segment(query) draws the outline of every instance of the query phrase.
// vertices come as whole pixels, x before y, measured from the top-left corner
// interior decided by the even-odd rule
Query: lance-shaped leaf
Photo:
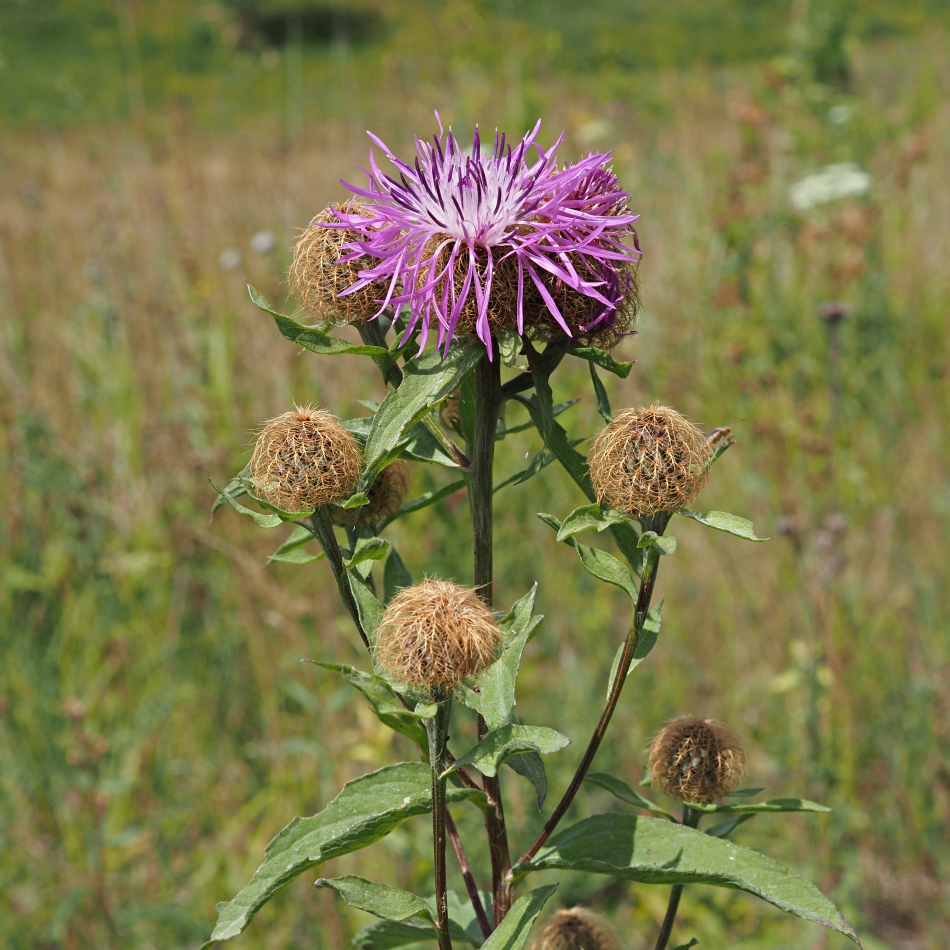
[[[252,510],[240,504],[229,494],[212,482],[211,485],[218,494],[222,498],[238,513],[252,518],[259,527],[266,528],[273,528],[285,523],[287,519],[274,512],[263,513]]]
[[[648,611],[639,640],[633,653],[633,657],[627,672],[627,677],[641,663],[652,650],[658,638],[660,631],[662,616],[663,600]],[[616,653],[614,658],[608,683],[607,696],[613,687],[613,682],[619,668],[624,646],[622,643]]]
[[[759,897],[786,912],[834,929],[859,943],[854,930],[828,899],[807,880],[790,874],[784,866],[757,852],[679,824],[643,816],[620,814],[602,814],[585,819],[555,834],[530,862],[513,868],[516,875],[538,870],[565,869],[612,875],[626,880],[658,884],[683,884],[702,883],[741,890]]]
[[[799,812],[828,813],[834,809],[811,801],[797,798],[779,798],[756,803],[708,804],[691,804],[690,807],[702,812],[715,813],[747,813],[751,814],[764,813]]]
[[[392,598],[401,589],[412,586],[413,579],[411,574],[402,560],[395,547],[391,547],[384,569],[383,577],[384,595],[384,601],[387,605]]]
[[[516,754],[529,751],[545,754],[549,754],[560,750],[570,743],[570,739],[550,728],[513,724],[509,724],[490,731],[469,751],[457,759],[443,774],[443,777],[461,768],[471,765],[484,775],[491,777],[495,776],[500,765]]]
[[[488,939],[482,945],[482,950],[521,950],[527,940],[533,925],[544,905],[557,888],[556,884],[543,886],[531,891],[520,898],[513,904],[508,913]]]
[[[620,800],[639,808],[658,814],[671,821],[676,820],[671,814],[642,795],[629,785],[621,780],[602,772],[593,772],[586,775],[584,781],[588,782],[601,788],[610,793]]]
[[[374,416],[364,449],[364,469],[358,486],[359,490],[368,490],[380,470],[398,455],[400,449],[407,441],[408,432],[439,402],[455,389],[485,354],[484,346],[470,344],[453,346],[445,356],[438,350],[425,351],[405,364],[403,380],[399,388],[388,393]]]
[[[439,488],[426,493],[403,504],[397,512],[389,519],[389,523],[408,514],[413,513],[431,505],[465,487],[466,483],[464,479],[459,479]]]
[[[633,366],[633,362],[620,362],[613,359],[607,352],[596,347],[574,347],[567,350],[570,355],[583,359],[604,369],[623,379],[627,378]]]
[[[325,669],[339,673],[345,681],[361,692],[370,702],[374,712],[381,721],[390,728],[416,742],[420,748],[427,752],[428,746],[426,731],[419,721],[422,718],[427,718],[412,710],[407,709],[388,682],[378,676],[363,672],[347,664],[339,664],[320,662],[316,664]]]
[[[228,503],[226,495],[236,498],[246,493],[245,485],[249,479],[250,471],[249,465],[244,468],[237,476],[230,479],[228,483],[222,491],[218,491],[211,509],[211,515],[213,516],[221,506]]]
[[[304,564],[325,558],[325,552],[314,553],[305,550],[304,546],[314,539],[314,534],[307,526],[297,525],[288,537],[272,555],[268,556],[267,563],[276,561],[297,564]]]
[[[390,549],[390,543],[382,538],[375,537],[371,538],[360,539],[352,556],[344,562],[350,570],[363,562],[381,560],[386,557]]]
[[[564,541],[585,530],[593,529],[600,532],[616,524],[625,523],[636,520],[631,516],[624,513],[610,509],[598,503],[593,503],[576,508],[568,514],[562,523],[557,535],[557,541]]]
[[[263,296],[252,285],[247,284],[249,294],[255,305],[273,317],[282,336],[318,354],[325,355],[353,354],[370,356],[376,358],[389,358],[389,352],[387,348],[351,342],[332,337],[320,328],[304,326],[293,319],[274,310]]]
[[[591,575],[605,582],[618,587],[625,591],[635,604],[639,592],[629,571],[619,559],[600,549],[582,545],[573,538],[568,538],[565,542],[576,550],[583,566]],[[560,530],[561,522],[552,515],[539,512],[537,516],[556,531]]]
[[[606,390],[597,373],[595,362],[590,362],[589,367],[591,378],[597,404],[598,412],[604,420],[608,424],[614,420]]]
[[[368,585],[361,579],[355,571],[347,571],[346,575],[355,601],[361,625],[370,643],[375,642],[375,636],[385,609]]]
[[[361,929],[353,939],[353,945],[360,950],[390,950],[418,942],[435,941],[438,935],[433,928],[416,917],[401,922],[381,921],[372,923]],[[470,901],[461,901],[454,891],[449,890],[446,894],[452,941],[463,941],[477,948],[481,946],[484,940],[475,911]],[[480,892],[480,897],[483,907],[490,918],[492,914],[492,894]],[[435,916],[435,898],[425,900]]]
[[[265,851],[265,859],[249,883],[232,901],[218,905],[218,920],[211,937],[204,947],[211,947],[214,942],[231,938],[242,932],[261,907],[306,870],[329,859],[361,849],[383,838],[411,816],[431,812],[430,769],[423,763],[398,763],[368,774],[346,784],[340,794],[323,811],[309,818],[296,818],[273,839]],[[473,789],[449,787],[446,792],[447,804],[470,799],[485,807],[484,794]]]
[[[440,465],[458,469],[459,463],[446,452],[424,422],[420,422],[410,429],[398,454],[400,458]],[[356,437],[362,449],[373,425],[373,416],[355,418],[341,421],[345,429]]]
[[[321,878],[314,882],[314,887],[333,889],[341,895],[348,905],[367,912],[385,920],[396,922],[417,918],[426,923],[434,930],[436,926],[432,908],[422,899],[404,890],[387,885],[376,883],[355,875],[348,875],[335,878]],[[459,933],[464,939],[464,934]]]
[[[502,439],[513,433],[514,434],[532,428],[534,423],[530,420],[510,427],[499,423],[497,438]],[[581,401],[578,397],[577,398],[554,405],[553,410],[553,416],[556,417],[572,407]],[[585,440],[577,440],[573,445]]]
[[[755,535],[753,523],[746,519],[722,511],[695,512],[685,509],[680,509],[675,513],[712,528],[755,542],[764,542],[769,538],[760,538]]]
[[[504,636],[505,647],[500,657],[476,678],[475,688],[464,688],[461,693],[464,704],[482,715],[491,730],[512,722],[515,704],[515,686],[523,650],[530,637],[544,617],[532,614],[537,587],[536,583],[528,593],[518,600],[499,624]]]

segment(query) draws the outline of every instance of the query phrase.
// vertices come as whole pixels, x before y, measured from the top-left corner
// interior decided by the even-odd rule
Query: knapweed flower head
[[[598,501],[614,509],[635,516],[672,512],[689,505],[704,487],[708,479],[712,452],[701,431],[672,408],[656,406],[624,410],[598,434],[593,443],[588,459],[592,485]]]
[[[361,525],[377,525],[391,518],[399,509],[408,491],[409,481],[409,465],[405,461],[397,460],[390,464],[378,474],[367,493],[368,503],[356,509],[337,509],[333,515],[333,520],[340,524]]]
[[[533,950],[621,950],[621,943],[615,931],[600,917],[582,906],[569,909],[560,909],[550,916],[533,941]]]
[[[559,167],[555,153],[561,139],[546,151],[536,142],[541,122],[513,148],[497,130],[492,148],[484,149],[476,127],[471,153],[464,151],[451,131],[445,132],[440,123],[440,134],[429,143],[416,139],[417,154],[412,164],[402,161],[374,134],[369,135],[395,169],[394,176],[383,172],[371,150],[366,188],[344,183],[362,202],[356,212],[336,208],[330,227],[344,228],[359,235],[345,244],[341,264],[371,257],[372,264],[359,269],[359,277],[339,298],[371,288],[378,294],[378,313],[397,306],[406,314],[406,337],[419,327],[421,347],[434,326],[439,344],[446,349],[456,335],[477,335],[492,356],[492,335],[505,328],[550,337],[555,331],[572,341],[606,332],[616,325],[630,327],[630,304],[636,300],[635,267],[640,257],[627,195],[608,166],[609,154],[593,153],[574,164]]]
[[[707,804],[717,801],[737,788],[745,773],[745,756],[738,737],[728,726],[716,720],[693,717],[681,717],[669,723],[652,738],[648,751],[648,769],[654,786],[671,797],[683,802]]]
[[[257,438],[249,465],[250,477],[259,498],[285,511],[295,512],[339,502],[353,491],[362,466],[362,453],[356,440],[331,413],[306,406],[298,406],[295,411],[282,414],[264,424]]]
[[[449,692],[467,680],[475,677],[493,661],[501,647],[503,638],[490,609],[472,589],[445,580],[430,579],[399,591],[386,608],[378,630],[375,648],[376,663],[398,682],[433,694]]]
[[[327,228],[327,223],[336,221],[336,211],[341,210],[349,214],[359,214],[359,203],[353,200],[338,208],[327,208],[316,217],[302,234],[295,245],[288,280],[291,292],[303,309],[320,321],[331,320],[341,323],[360,323],[373,317],[378,309],[378,290],[372,283],[344,296],[340,294],[358,281],[360,269],[373,265],[372,258],[345,256],[344,247],[361,235],[349,228]]]

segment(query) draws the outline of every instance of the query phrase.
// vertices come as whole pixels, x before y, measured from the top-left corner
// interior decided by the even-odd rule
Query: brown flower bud
[[[635,516],[671,512],[689,505],[707,483],[712,453],[701,431],[672,408],[656,406],[625,410],[603,429],[595,439],[588,460],[592,484],[598,501],[615,509]]]
[[[599,916],[582,907],[569,909],[560,909],[550,916],[535,938],[533,945],[534,950],[622,950],[619,938],[612,928]]]
[[[359,508],[351,510],[341,509],[334,510],[332,517],[334,521],[341,524],[376,525],[387,520],[398,511],[408,491],[409,479],[409,465],[404,461],[398,460],[391,463],[378,475],[367,493],[368,503]]]
[[[669,723],[654,736],[648,750],[648,769],[654,786],[671,797],[684,802],[708,804],[717,801],[735,789],[743,779],[745,768],[745,756],[738,737],[730,728],[717,720],[692,717],[681,717]]]
[[[357,441],[331,413],[306,406],[281,415],[265,423],[257,439],[249,466],[251,479],[258,497],[283,510],[293,512],[338,502],[350,494],[354,488],[362,466],[362,455]]]
[[[449,581],[429,579],[415,586],[401,590],[387,606],[378,630],[375,649],[377,663],[401,683],[432,692],[447,692],[476,676],[494,660],[501,646],[503,638],[490,609],[473,590]]]
[[[373,266],[378,261],[365,255],[340,263],[340,257],[349,255],[342,249],[345,244],[362,238],[351,228],[324,226],[338,221],[331,207],[316,216],[295,245],[293,261],[288,273],[288,280],[292,294],[306,311],[319,320],[331,319],[343,323],[359,323],[374,317],[379,310],[385,287],[380,284],[370,284],[350,294],[339,296],[359,279],[359,271]],[[360,213],[358,202],[351,201],[339,209],[352,213]]]

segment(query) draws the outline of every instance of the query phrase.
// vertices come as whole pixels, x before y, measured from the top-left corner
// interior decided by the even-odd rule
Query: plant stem
[[[474,430],[471,448],[472,465],[469,482],[473,526],[475,587],[480,597],[490,608],[493,604],[493,466],[497,420],[501,402],[500,362],[497,357],[493,362],[483,358],[474,370],[476,392]],[[491,809],[485,819],[492,867],[494,920],[496,927],[508,912],[511,900],[510,870],[511,862],[499,777],[485,777],[484,787]],[[488,731],[484,718],[478,716],[479,739]]]
[[[666,914],[654,950],[665,950],[671,935],[684,885],[678,884],[672,886]],[[682,824],[688,827],[697,828],[703,814],[684,803]]]
[[[340,596],[354,622],[367,650],[371,649],[370,642],[360,620],[358,609],[351,589],[350,583],[327,507],[322,506],[317,508],[310,520],[311,526],[323,549],[333,571]]]
[[[444,757],[448,725],[451,709],[451,698],[438,697],[438,712],[432,719],[426,720],[429,750],[433,827],[434,871],[439,950],[451,950],[447,904],[446,846],[446,815],[445,800],[446,780],[440,776],[444,769]]]
[[[516,864],[520,864],[530,860],[551,835],[572,802],[578,791],[603,739],[618,702],[629,669],[640,640],[653,593],[660,555],[656,548],[651,546],[648,550],[643,569],[633,621],[622,652],[616,675],[611,686],[606,703],[583,758],[567,790],[538,836]],[[666,524],[651,524],[649,528],[644,522],[643,530],[655,530],[661,535]]]
[[[457,830],[448,808],[445,808],[445,820],[449,838],[451,842],[474,910],[482,933],[486,939],[491,935],[492,929],[487,917],[474,877],[460,841]]]

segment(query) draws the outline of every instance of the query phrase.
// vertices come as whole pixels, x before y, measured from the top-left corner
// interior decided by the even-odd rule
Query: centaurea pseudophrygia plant
[[[326,411],[300,406],[263,425],[250,464],[219,493],[219,500],[267,528],[294,525],[271,559],[307,564],[318,560],[306,544],[318,540],[372,669],[322,663],[362,693],[382,722],[415,743],[416,760],[390,764],[350,782],[315,816],[294,820],[272,841],[254,878],[231,902],[222,904],[210,943],[238,935],[265,902],[307,869],[371,845],[417,814],[431,815],[434,880],[424,897],[354,875],[316,881],[381,919],[360,932],[358,944],[368,950],[433,939],[445,950],[455,942],[493,950],[520,950],[555,884],[517,893],[537,870],[584,871],[673,888],[655,947],[667,947],[684,884],[701,883],[747,891],[786,911],[856,938],[851,927],[819,890],[771,860],[729,840],[735,828],[758,812],[827,810],[798,798],[756,802],[739,787],[745,758],[733,732],[713,719],[680,718],[657,733],[648,755],[654,787],[683,804],[680,819],[615,777],[590,770],[630,674],[658,642],[662,613],[650,604],[661,559],[676,551],[668,526],[675,515],[756,542],[750,522],[727,513],[690,510],[729,441],[727,428],[705,435],[673,409],[657,405],[612,413],[598,368],[625,378],[633,365],[616,361],[608,351],[632,330],[638,302],[636,217],[604,153],[565,165],[538,144],[539,126],[512,147],[502,134],[485,150],[477,131],[469,153],[440,124],[440,134],[404,162],[373,136],[392,168],[384,172],[371,152],[367,184],[316,217],[297,244],[290,283],[303,308],[320,321],[310,327],[275,311],[251,288],[252,300],[274,317],[282,336],[321,356],[362,355],[375,361],[388,390],[372,416],[340,421]],[[525,724],[514,716],[515,683],[523,652],[539,622],[533,588],[506,611],[494,609],[492,578],[493,496],[500,486],[537,478],[551,459],[562,465],[579,488],[583,503],[563,517],[539,515],[593,577],[624,590],[632,600],[629,631],[616,651],[605,703],[571,781],[538,827],[511,828],[506,822],[502,778],[530,781],[542,809],[548,790],[542,755],[561,751],[570,741],[552,728]],[[474,556],[472,588],[438,578],[438,563],[418,565],[418,584],[386,536],[390,523],[438,502],[464,485],[469,493]],[[549,378],[566,357],[588,361],[597,408],[606,423],[585,459],[558,421]],[[497,486],[493,470],[495,442],[510,436],[499,415],[507,402],[523,407],[545,446],[523,472]],[[538,935],[540,950],[618,946],[608,926],[585,910],[553,915]],[[454,808],[480,809],[491,866],[491,886],[481,890],[451,815]],[[627,810],[589,816],[565,828],[561,821],[586,782],[612,793]],[[441,465],[458,476],[442,488],[406,501],[407,465]],[[468,750],[449,748],[451,715],[474,717],[479,741]],[[465,898],[447,891],[446,855],[450,844],[465,884]],[[578,539],[587,530],[609,531],[620,557]],[[358,327],[359,344],[333,334],[341,322]],[[708,812],[723,818],[705,834],[697,828]]]

